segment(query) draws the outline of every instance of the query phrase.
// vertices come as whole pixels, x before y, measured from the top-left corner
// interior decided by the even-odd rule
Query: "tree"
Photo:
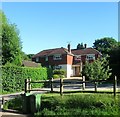
[[[109,57],[110,65],[110,66],[112,69],[113,74],[117,76],[120,76],[119,68],[120,64],[120,45],[118,45],[118,47],[113,48],[109,53],[110,59]]]
[[[22,60],[30,60],[26,53],[24,52],[22,52]]]
[[[5,65],[7,63],[12,63],[16,65],[21,65],[22,61],[22,47],[20,39],[19,32],[16,25],[14,24],[9,23],[5,15],[1,10],[0,12],[1,17],[2,15],[2,34],[1,32],[0,37],[2,37],[2,64]]]
[[[31,60],[32,60],[32,56],[34,56],[34,54],[27,54],[28,58]]]
[[[100,58],[91,63],[86,62],[86,63],[83,70],[83,74],[87,76],[90,80],[105,80],[107,79],[111,76],[112,72],[111,74],[111,69],[109,67],[108,63],[109,63],[107,59],[107,57],[102,57],[104,58]]]
[[[104,54],[108,54],[110,56],[109,59],[109,63],[111,69],[112,67],[112,71],[113,75],[115,75],[120,76],[119,70],[120,62],[120,53],[119,55],[120,51],[120,42],[118,42],[114,39],[112,38],[106,37],[104,38],[95,40],[94,45],[93,47],[99,51],[104,55]]]
[[[114,38],[110,37],[112,38],[108,37],[105,37],[100,39],[94,40],[96,41],[92,44],[94,44],[93,47],[94,48],[101,52],[103,54],[108,54],[112,48],[116,47],[118,44],[117,42]]]

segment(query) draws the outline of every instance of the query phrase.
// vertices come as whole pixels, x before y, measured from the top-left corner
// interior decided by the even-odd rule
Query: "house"
[[[31,61],[27,60],[23,60],[22,62],[22,66],[25,67],[40,67],[41,66],[40,63],[38,63]]]
[[[62,48],[64,47],[59,48],[44,50],[40,52],[32,57],[32,61],[34,61],[38,63],[41,63],[42,66],[44,66],[54,69],[63,69],[67,71],[67,75],[66,76],[67,78],[73,76],[80,76],[82,69],[82,68],[86,61],[91,62],[92,62],[96,59],[101,56],[101,53],[98,51],[92,48],[87,48],[87,46],[85,43],[84,48],[80,49],[80,48],[75,49],[71,49],[70,46],[70,44],[68,44],[67,48]]]

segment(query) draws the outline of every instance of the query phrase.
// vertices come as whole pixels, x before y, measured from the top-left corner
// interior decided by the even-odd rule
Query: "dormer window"
[[[95,54],[87,54],[86,57],[87,60],[95,60]]]
[[[56,54],[53,56],[53,60],[61,60],[62,58],[61,54]]]

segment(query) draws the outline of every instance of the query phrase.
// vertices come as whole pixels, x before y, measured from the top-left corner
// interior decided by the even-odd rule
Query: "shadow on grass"
[[[109,94],[115,94],[113,92],[107,91],[96,91],[98,92],[92,91],[64,91],[63,94],[74,93],[102,93],[106,94],[104,93]],[[57,93],[60,94],[60,92],[58,91],[53,91],[53,93]],[[117,94],[120,94],[120,92],[117,92]]]

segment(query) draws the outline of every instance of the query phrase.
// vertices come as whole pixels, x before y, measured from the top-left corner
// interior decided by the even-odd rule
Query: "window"
[[[81,55],[76,55],[75,58],[75,60],[81,60]]]
[[[63,67],[61,66],[54,66],[54,69],[61,69]]]
[[[48,61],[48,56],[46,56],[45,59],[45,61]]]
[[[89,60],[95,60],[95,54],[87,54],[86,59]]]
[[[61,60],[62,59],[61,54],[57,54],[53,56],[53,60]]]
[[[36,62],[39,62],[39,57],[37,57],[36,60]]]

